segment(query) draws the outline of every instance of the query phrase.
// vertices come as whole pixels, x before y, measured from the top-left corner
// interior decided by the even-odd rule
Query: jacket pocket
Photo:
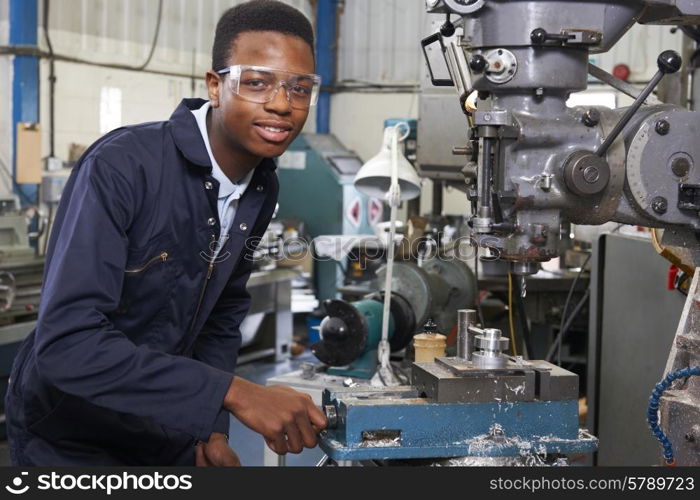
[[[130,256],[125,267],[121,295],[118,305],[111,316],[117,328],[123,331],[136,345],[145,344],[157,347],[162,337],[162,331],[169,320],[168,314],[172,291],[175,287],[175,270],[171,250],[162,244],[157,247],[138,252]]]
[[[137,274],[141,273],[145,271],[154,264],[155,264],[159,261],[166,263],[169,256],[168,252],[162,251],[160,254],[154,257],[149,260],[144,264],[138,267],[130,269],[126,268],[125,272],[127,275],[132,274]]]

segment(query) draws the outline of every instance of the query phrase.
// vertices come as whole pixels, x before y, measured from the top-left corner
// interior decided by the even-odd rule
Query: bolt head
[[[583,123],[588,127],[593,127],[598,125],[600,121],[600,113],[597,109],[591,108],[585,112],[582,118]]]
[[[652,200],[651,207],[654,212],[658,214],[665,214],[668,209],[668,204],[667,200],[663,197],[658,196]]]
[[[670,125],[668,121],[663,119],[658,121],[657,120],[655,127],[655,131],[660,135],[667,135],[670,130]]]

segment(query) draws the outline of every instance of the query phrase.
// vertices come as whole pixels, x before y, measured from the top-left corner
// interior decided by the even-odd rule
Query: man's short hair
[[[217,25],[212,53],[212,69],[217,71],[226,67],[234,43],[239,34],[248,31],[273,31],[296,36],[307,42],[313,55],[314,51],[314,36],[311,24],[304,14],[294,8],[277,0],[251,0],[231,8],[224,12]]]

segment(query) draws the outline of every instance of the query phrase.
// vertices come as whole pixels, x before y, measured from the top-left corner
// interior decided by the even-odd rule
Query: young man
[[[213,50],[213,69],[206,77],[210,101],[186,98],[168,121],[119,128],[99,140],[84,155],[71,176],[58,211],[46,261],[47,266],[37,329],[24,341],[13,367],[6,403],[7,428],[14,465],[240,465],[226,441],[230,414],[263,435],[269,447],[281,454],[316,446],[316,433],[326,426],[326,418],[308,397],[285,387],[262,387],[233,375],[240,339],[239,326],[250,305],[246,284],[252,268],[252,241],[262,236],[270,220],[277,200],[278,186],[273,158],[281,155],[302,129],[321,82],[314,73],[313,31],[303,14],[277,1],[256,0],[228,10],[218,23]]]

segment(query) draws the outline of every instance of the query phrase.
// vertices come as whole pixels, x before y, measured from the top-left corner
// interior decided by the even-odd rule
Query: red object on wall
[[[668,282],[667,284],[668,290],[674,290],[675,288],[675,280],[677,275],[679,271],[679,268],[674,265],[671,265],[668,272]]]
[[[630,68],[625,64],[617,64],[613,69],[612,73],[615,77],[624,81],[628,81],[631,74]]]

